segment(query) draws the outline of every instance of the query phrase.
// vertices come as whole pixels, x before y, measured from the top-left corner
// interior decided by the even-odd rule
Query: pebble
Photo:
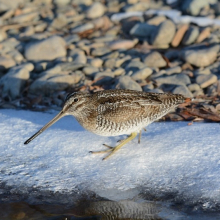
[[[206,88],[211,85],[215,83],[215,81],[216,83],[218,79],[216,75],[212,74],[208,74],[210,75],[198,75],[196,78],[196,82],[199,86],[200,85],[201,88]]]
[[[133,90],[142,91],[142,89],[140,85],[136,82],[129,76],[125,76],[127,75],[123,76],[120,76],[117,80],[114,87],[117,89],[128,89]]]
[[[182,24],[181,26],[180,24],[173,39],[171,43],[172,46],[175,47],[179,46],[179,45],[182,40],[184,36],[184,35],[188,29],[189,27],[189,25],[187,24]]]
[[[25,47],[25,56],[27,60],[31,60],[36,61],[45,60],[45,61],[49,60],[53,60],[59,57],[65,56],[66,55],[65,42],[62,37],[57,36],[53,36],[39,42],[31,43],[33,42],[28,43]]]
[[[207,27],[203,29],[199,35],[196,41],[196,43],[200,43],[210,36],[211,32],[211,28],[209,27]]]
[[[128,63],[130,64],[127,64],[125,69],[127,73],[130,72],[135,72],[146,67],[147,66],[143,63],[137,60],[132,60]]]
[[[134,25],[130,31],[130,35],[143,38],[147,40],[149,43],[150,41],[150,40],[152,33],[154,33],[156,29],[156,26],[147,24],[148,23],[137,23],[139,24]]]
[[[198,67],[203,67],[207,66],[211,64],[215,61],[217,57],[217,53],[219,52],[219,45],[212,45],[210,46],[201,46],[197,48],[194,48],[182,50],[181,55],[182,59],[189,63]]]
[[[86,13],[86,17],[90,19],[92,19],[100,17],[105,13],[105,7],[102,3],[98,2],[96,2],[92,4],[88,9]]]
[[[0,80],[0,85],[3,87],[2,92],[2,97],[8,97],[8,96],[13,99],[14,99],[20,96],[21,92],[30,76],[30,70],[31,72],[34,68],[33,64],[29,63],[29,64],[17,66],[10,69]]]
[[[85,52],[79,49],[73,49],[75,50],[72,50],[69,52],[69,56],[73,57],[72,58],[72,62],[77,64],[78,63],[86,64],[87,62],[87,56],[86,58]]]
[[[192,83],[194,84],[191,84],[187,86],[189,90],[189,91],[193,92],[201,90],[201,87],[196,83]]]
[[[193,95],[188,88],[184,85],[179,85],[171,92],[174,94],[181,94],[185,96],[186,97],[192,98],[193,96]]]
[[[172,40],[175,34],[176,30],[175,24],[170,20],[167,20],[163,22],[158,26],[157,31],[156,31],[151,35],[151,39],[152,45],[158,46],[159,47],[164,45],[168,45]]]
[[[129,4],[124,7],[123,8],[122,10],[126,12],[131,12],[140,11],[144,11],[148,9],[150,5],[149,2],[140,2],[133,4]]]
[[[153,52],[152,52],[146,56],[143,60],[144,64],[145,64],[149,67],[156,67],[161,68],[166,66],[167,64],[166,62],[163,58],[159,52],[155,51]]]
[[[122,68],[118,68],[113,71],[114,76],[118,76],[123,75],[125,74],[125,70]]]
[[[6,39],[7,38],[7,34],[4,30],[0,30],[0,42]]]
[[[89,22],[85,24],[79,25],[71,29],[71,33],[75,34],[79,34],[84,32],[87,31],[95,29],[94,28],[94,24],[90,22]]]
[[[111,52],[111,50],[109,48],[105,47],[101,47],[99,48],[92,48],[91,51],[91,55],[94,56],[102,56],[107,54]]]
[[[29,12],[31,13],[23,14],[19,15],[14,17],[11,19],[12,23],[19,23],[30,22],[30,21],[35,19],[36,20],[37,20],[39,15],[38,12]]]
[[[148,20],[147,19],[147,24],[152,25],[158,26],[160,24],[166,20],[166,17],[164,16],[156,16],[152,18]]]
[[[62,91],[72,86],[80,81],[83,77],[83,75],[78,73],[74,73],[70,75],[61,72],[61,73],[54,74],[52,71],[46,71],[41,77],[33,82],[30,87],[30,93],[35,94],[42,94],[47,96],[53,94],[53,93],[58,91]]]
[[[181,8],[184,12],[194,16],[200,15],[199,14],[202,8],[208,5],[210,3],[206,0],[184,0],[182,4]]]
[[[0,71],[3,71],[16,65],[16,63],[11,57],[7,56],[0,56]]]
[[[126,49],[130,49],[134,47],[138,42],[138,40],[136,39],[132,40],[119,40],[113,41],[108,44],[108,47],[112,50]]]
[[[89,66],[88,67],[84,67],[83,69],[83,73],[87,76],[93,76],[93,78],[98,71],[99,73],[99,69],[97,67]]]
[[[103,60],[99,58],[91,59],[88,58],[87,60],[88,64],[89,64],[94,67],[98,67],[98,68],[102,66],[103,62]]]
[[[142,69],[135,72],[131,75],[131,78],[136,81],[139,80],[143,80],[149,77],[153,72],[151,68],[146,67]]]
[[[182,40],[182,44],[185,45],[189,45],[195,42],[199,35],[199,28],[196,26],[190,26],[186,32]]]
[[[167,84],[182,85],[187,85],[191,83],[189,76],[185,75],[187,74],[180,73],[180,74],[168,76],[165,76],[157,78],[154,80],[158,83],[156,84]]]

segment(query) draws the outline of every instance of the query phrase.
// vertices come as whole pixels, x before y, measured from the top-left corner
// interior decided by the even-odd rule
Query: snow
[[[219,149],[220,137],[219,133],[220,128],[218,123],[194,123],[190,126],[185,122],[166,122],[154,123],[147,127],[147,131],[142,134],[141,144],[137,144],[137,138],[123,147],[115,155],[102,162],[103,154],[95,155],[89,154],[90,149],[95,151],[105,149],[101,144],[105,143],[114,146],[121,137],[104,137],[93,134],[83,129],[72,116],[66,116],[56,123],[27,145],[23,144],[26,140],[56,115],[58,112],[49,113],[9,110],[0,110],[0,180],[8,186],[13,187],[19,190],[19,187],[31,187],[54,192],[71,192],[75,190],[82,192],[90,191],[100,196],[114,200],[131,199],[140,194],[147,195],[152,194],[157,198],[163,198],[168,194],[173,196],[174,200],[190,204],[199,204],[208,211],[220,205],[220,153]]]
[[[181,11],[175,10],[176,9],[167,10],[163,10],[149,9],[148,11],[142,12],[137,11],[135,12],[117,13],[112,15],[111,18],[111,19],[113,22],[117,22],[123,19],[134,16],[138,16],[140,17],[144,15],[144,14],[149,15],[161,15],[166,16],[178,24],[181,23],[187,23],[185,24],[192,23],[196,24],[199,26],[203,27],[211,25],[215,25],[220,26],[220,20],[218,19],[214,19],[206,17],[197,17],[185,15],[182,15]]]

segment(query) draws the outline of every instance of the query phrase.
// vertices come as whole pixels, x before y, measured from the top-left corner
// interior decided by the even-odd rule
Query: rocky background
[[[194,101],[186,106],[182,105],[176,113],[171,113],[163,119],[172,120],[199,120],[220,121],[220,45],[220,1],[214,0],[123,0],[0,0],[0,108],[28,109],[42,111],[53,109],[60,110],[67,94],[76,91],[85,91],[94,92],[99,90],[120,88],[151,92],[161,92],[181,93],[188,97],[195,97]]]

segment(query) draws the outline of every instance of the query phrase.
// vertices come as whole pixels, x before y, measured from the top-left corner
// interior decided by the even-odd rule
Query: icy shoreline
[[[76,191],[80,194],[87,192],[93,192],[97,195],[115,201],[125,199],[132,199],[140,194],[147,195],[152,194],[157,198],[166,199],[166,195],[171,195],[173,200],[192,205],[199,204],[206,210],[217,209],[220,203],[220,158],[219,145],[220,141],[219,130],[219,124],[211,123],[195,123],[189,127],[186,122],[154,123],[147,128],[147,132],[143,134],[141,144],[137,144],[136,139],[124,147],[111,158],[106,161],[101,160],[104,155],[92,155],[87,152],[91,150],[101,150],[103,143],[114,145],[118,137],[101,137],[85,131],[72,117],[65,117],[28,145],[23,145],[24,141],[52,118],[56,113],[52,114],[26,111],[6,110],[0,110],[0,171],[0,181],[6,183],[6,187],[15,188],[18,192],[20,187],[35,188],[43,191],[48,190],[52,192],[71,192]]]

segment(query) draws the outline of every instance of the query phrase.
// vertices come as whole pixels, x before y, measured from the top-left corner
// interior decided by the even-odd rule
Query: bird
[[[136,137],[139,132],[139,137],[138,142],[140,143],[141,132],[146,126],[159,119],[174,109],[180,104],[186,102],[190,102],[192,98],[187,98],[180,94],[160,93],[152,93],[141,91],[117,89],[110,90],[103,90],[92,93],[80,92],[74,92],[67,95],[62,110],[50,121],[37,132],[23,143],[28,144],[35,138],[57,121],[63,117],[63,116],[70,115],[74,116],[81,126],[87,130],[101,136],[110,136],[129,135],[126,139],[122,140],[114,147],[104,144],[103,145],[108,149],[100,151],[90,151],[90,153],[109,153],[102,159],[105,160],[111,156],[123,146]]]

